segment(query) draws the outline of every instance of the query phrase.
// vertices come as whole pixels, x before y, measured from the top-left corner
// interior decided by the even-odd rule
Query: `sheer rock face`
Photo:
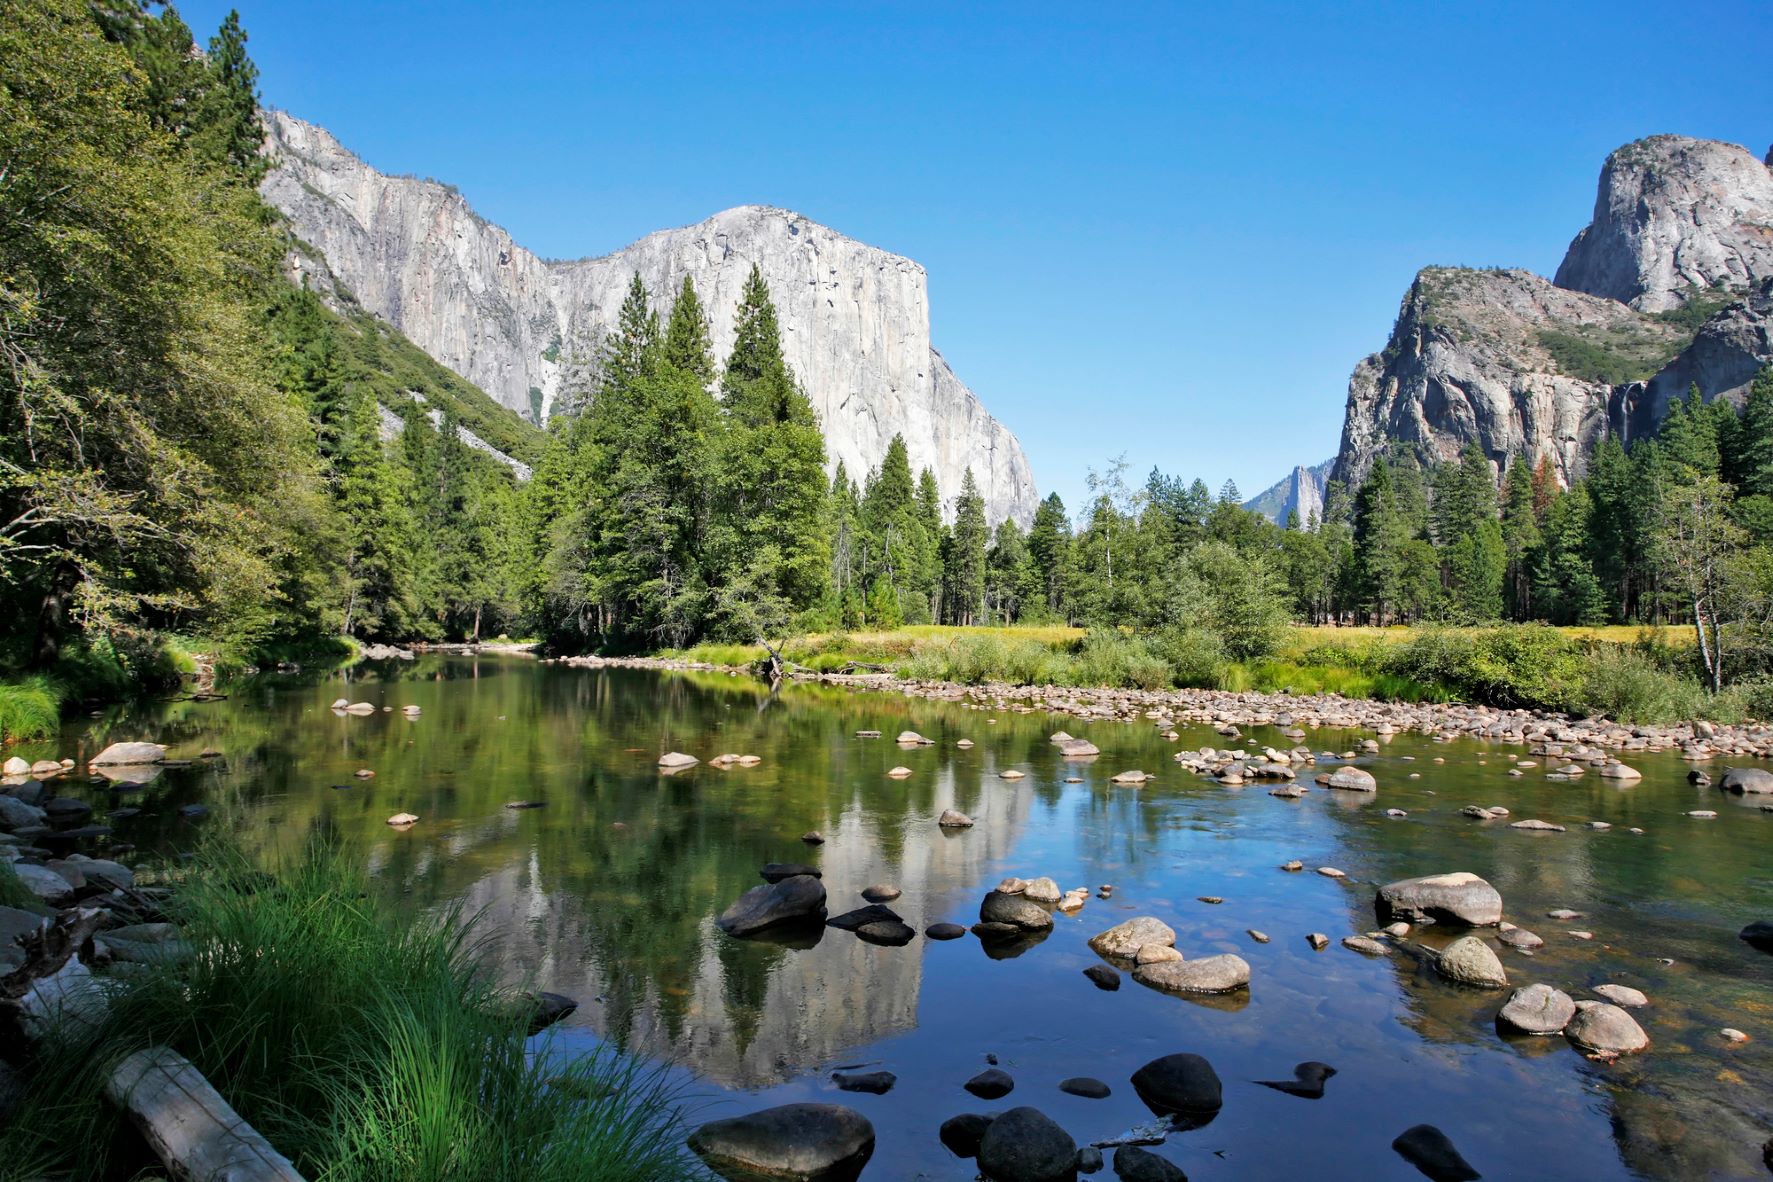
[[[1682,397],[1696,384],[1708,400],[1724,397],[1741,406],[1758,371],[1773,362],[1773,280],[1768,280],[1756,291],[1714,314],[1682,353],[1648,382],[1622,390],[1614,426],[1626,443],[1655,433],[1674,398]]]
[[[1577,235],[1555,277],[1558,285],[1623,302],[1645,312],[1681,308],[1693,289],[1747,287],[1773,275],[1773,169],[1739,145],[1660,134],[1626,145],[1610,155],[1603,168],[1592,223]]]
[[[1616,301],[1565,290],[1530,272],[1428,268],[1419,273],[1404,301],[1387,350],[1362,360],[1351,377],[1342,441],[1334,476],[1354,487],[1364,478],[1375,456],[1386,447],[1414,452],[1424,460],[1451,460],[1473,439],[1499,467],[1513,456],[1548,456],[1565,482],[1580,474],[1595,443],[1605,432],[1614,389],[1611,383],[1565,374],[1547,344],[1547,333],[1607,342],[1643,360],[1647,371],[1679,348],[1684,335],[1678,327],[1641,314]]]
[[[1697,384],[1707,401],[1725,396],[1740,404],[1756,371],[1773,359],[1773,169],[1739,146],[1674,136],[1655,136],[1618,149],[1603,168],[1593,223],[1576,237],[1553,283],[1525,271],[1422,270],[1405,299],[1386,350],[1362,360],[1350,380],[1345,425],[1333,477],[1357,485],[1381,451],[1413,453],[1424,462],[1452,458],[1474,439],[1499,468],[1517,456],[1532,464],[1548,456],[1565,484],[1582,474],[1595,444],[1611,433],[1629,442],[1656,432],[1672,399]],[[1697,332],[1660,315],[1699,297],[1709,311],[1721,295],[1740,297],[1713,312]]]
[[[1278,524],[1285,525],[1291,515],[1296,514],[1301,525],[1307,525],[1315,517],[1321,519],[1326,481],[1335,462],[1331,460],[1310,467],[1296,466],[1291,474],[1255,497],[1244,502],[1244,508],[1259,513]]]
[[[728,210],[694,226],[657,232],[607,257],[566,262],[542,260],[474,213],[459,193],[440,183],[380,174],[346,150],[325,130],[280,112],[270,112],[267,150],[276,162],[261,189],[362,306],[391,322],[434,357],[512,409],[540,422],[565,391],[589,377],[592,359],[615,318],[632,276],[639,273],[664,313],[685,275],[691,276],[710,315],[717,359],[731,348],[736,304],[753,262],[760,267],[778,308],[786,356],[821,417],[832,467],[840,460],[857,480],[881,460],[894,433],[904,434],[913,468],[932,467],[946,501],[959,494],[964,471],[971,466],[991,517],[1030,521],[1038,500],[1029,464],[1015,436],[991,416],[930,344],[927,275],[917,263],[844,237],[793,212],[754,205]],[[299,272],[320,267],[298,253],[290,262]]]

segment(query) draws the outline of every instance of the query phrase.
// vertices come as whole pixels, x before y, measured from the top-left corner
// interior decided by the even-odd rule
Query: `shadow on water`
[[[715,1116],[800,1099],[853,1105],[875,1123],[880,1142],[864,1178],[971,1177],[935,1136],[944,1118],[1033,1103],[1082,1141],[1111,1139],[1151,1121],[1126,1081],[1142,1063],[1179,1050],[1205,1055],[1225,1081],[1225,1106],[1210,1125],[1174,1135],[1163,1152],[1195,1178],[1411,1179],[1421,1176],[1389,1146],[1410,1125],[1435,1124],[1487,1178],[1763,1178],[1758,1148],[1773,1129],[1773,959],[1734,938],[1750,919],[1773,917],[1773,816],[1688,785],[1674,756],[1632,757],[1645,777],[1633,787],[1508,772],[1524,749],[1400,736],[1363,762],[1380,780],[1377,795],[1314,790],[1295,802],[1187,776],[1168,758],[1176,749],[1227,742],[1198,727],[1169,744],[1152,729],[794,685],[773,696],[748,678],[565,668],[518,658],[430,657],[331,674],[267,675],[234,686],[227,701],[120,709],[20,754],[84,759],[113,739],[157,738],[194,762],[135,785],[69,785],[144,863],[190,850],[208,827],[229,826],[264,860],[292,856],[318,831],[361,849],[380,889],[416,909],[458,904],[475,916],[511,978],[574,996],[581,1008],[554,1032],[563,1050],[609,1041],[681,1064]],[[1533,954],[1498,948],[1513,984],[1546,981],[1581,999],[1609,980],[1644,990],[1651,1052],[1610,1065],[1587,1062],[1561,1040],[1499,1036],[1494,1016],[1505,994],[1455,988],[1399,953],[1371,959],[1339,946],[1340,937],[1373,929],[1376,884],[1447,870],[1473,870],[1499,887],[1510,919],[1546,939]],[[818,866],[833,915],[861,906],[861,888],[886,881],[904,891],[890,906],[917,932],[933,922],[973,923],[982,894],[1007,874],[1116,890],[1028,938],[883,946],[822,926],[740,941],[720,935],[712,920],[774,861]],[[1180,997],[1143,988],[1101,992],[1084,976],[1091,934],[1141,913],[1168,922],[1188,958],[1234,951],[1252,964],[1252,988],[1228,997]],[[894,1071],[900,1083],[884,1096],[835,1092],[830,1069],[863,1061]],[[1309,1059],[1335,1066],[1321,1099],[1310,1102],[1261,1085]],[[759,765],[658,775],[659,753],[760,755]],[[992,1055],[1017,1082],[1012,1095],[985,1107],[960,1088]],[[1566,833],[1530,834],[1458,815],[1473,802],[1568,826]],[[1066,763],[1046,737],[1058,728],[1093,741],[1103,755]],[[1079,1074],[1105,1079],[1113,1094],[1093,1101],[1059,1092],[1058,1081]],[[1366,734],[1315,732],[1317,750],[1349,750]],[[373,703],[376,714],[340,717],[327,708],[336,697]],[[947,807],[970,814],[974,828],[943,832],[934,820]],[[1128,767],[1159,773],[1142,789],[1108,783]],[[936,741],[910,750],[890,742],[904,728]],[[1256,731],[1244,743],[1289,746],[1277,732]],[[405,832],[385,824],[401,810],[421,817]],[[1750,1032],[1750,1043],[1726,1045],[1723,1026]],[[1419,938],[1431,947],[1453,934],[1429,928]]]

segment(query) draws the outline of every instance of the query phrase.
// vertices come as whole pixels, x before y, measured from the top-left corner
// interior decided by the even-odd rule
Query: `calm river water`
[[[382,888],[416,908],[464,901],[515,978],[578,998],[580,1010],[552,1035],[570,1048],[608,1039],[679,1065],[699,1119],[797,1099],[847,1103],[870,1117],[880,1137],[867,1182],[974,1177],[937,1142],[937,1125],[953,1114],[1035,1104],[1085,1144],[1150,1120],[1127,1080],[1143,1062],[1179,1050],[1206,1055],[1226,1082],[1223,1113],[1160,1149],[1195,1179],[1419,1179],[1389,1142],[1417,1122],[1437,1124],[1488,1179],[1756,1178],[1773,1121],[1773,960],[1736,939],[1745,922],[1773,916],[1773,813],[1689,784],[1675,755],[1636,757],[1638,784],[1507,776],[1521,748],[1400,736],[1363,763],[1379,778],[1377,796],[1316,790],[1294,803],[1193,778],[1169,759],[1177,748],[1229,742],[1202,728],[1167,743],[1153,728],[797,686],[772,699],[748,679],[564,668],[521,658],[431,658],[323,676],[265,675],[236,686],[229,701],[174,704],[99,720],[43,752],[84,758],[108,739],[156,738],[186,758],[211,745],[226,753],[220,765],[165,770],[115,828],[144,852],[188,849],[200,826],[230,825],[265,856],[297,852],[312,831],[329,831],[364,850]],[[1510,919],[1547,939],[1537,955],[1499,949],[1513,983],[1549,982],[1580,998],[1607,981],[1645,990],[1651,1051],[1609,1067],[1588,1062],[1560,1039],[1502,1038],[1493,1021],[1504,995],[1458,989],[1419,974],[1403,955],[1370,960],[1333,942],[1373,927],[1373,885],[1450,869],[1476,871],[1500,889]],[[1002,877],[1049,875],[1063,887],[1116,885],[1018,957],[991,960],[975,938],[885,949],[832,929],[813,948],[725,938],[712,921],[773,860],[819,864],[834,913],[860,905],[863,886],[893,882],[907,923],[975,922],[980,898]],[[1101,993],[1084,976],[1092,934],[1143,913],[1169,922],[1188,957],[1234,950],[1254,968],[1247,999],[1190,1002],[1136,985]],[[659,776],[654,761],[664,751],[759,754],[760,766]],[[1260,1087],[1309,1059],[1339,1070],[1318,1102]],[[846,1095],[828,1082],[833,1068],[860,1064],[898,1074],[888,1095]],[[1566,833],[1527,833],[1457,815],[1472,802],[1571,826]],[[1012,1095],[988,1104],[962,1091],[991,1054],[1017,1081]],[[1063,764],[1046,736],[1061,727],[1103,749],[1093,764]],[[1115,1090],[1105,1101],[1059,1093],[1059,1080],[1098,1076]],[[370,717],[336,717],[327,706],[339,696],[397,707]],[[1318,751],[1354,748],[1365,733],[1318,731],[1307,740]],[[976,818],[972,830],[942,832],[934,819],[950,805]],[[1112,787],[1108,777],[1134,767],[1158,774],[1145,788]],[[906,728],[938,743],[906,751],[890,741]],[[404,810],[422,819],[403,833],[384,822]],[[1243,742],[1291,746],[1279,734],[1256,731]],[[1717,1032],[1729,1025],[1753,1037],[1731,1046]],[[1545,913],[1566,906],[1585,917],[1561,923]],[[1332,945],[1313,952],[1308,932],[1329,933]]]

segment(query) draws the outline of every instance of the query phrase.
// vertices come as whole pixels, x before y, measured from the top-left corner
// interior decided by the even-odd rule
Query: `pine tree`
[[[1022,531],[1013,519],[1007,518],[997,526],[987,560],[986,602],[989,614],[999,623],[1007,625],[1017,622],[1031,596],[1038,593],[1038,581],[1029,549]]]
[[[194,148],[207,158],[229,167],[255,185],[268,167],[260,152],[265,135],[259,119],[258,70],[246,52],[247,35],[236,11],[231,9],[208,46],[207,65],[210,81],[200,110],[201,129],[194,138]]]
[[[721,378],[721,412],[726,423],[721,470],[723,511],[738,549],[734,560],[749,574],[743,583],[754,601],[784,602],[792,613],[807,610],[824,598],[830,573],[824,440],[813,407],[789,370],[783,355],[775,309],[759,270],[754,263],[737,310],[734,345]]]
[[[668,319],[661,344],[663,364],[674,367],[706,389],[712,385],[715,375],[709,319],[690,276],[686,273]]]
[[[922,582],[923,524],[918,515],[916,490],[903,437],[895,434],[878,468],[870,474],[862,499],[861,513],[866,542],[864,572],[869,584],[870,617],[872,622],[880,605],[891,604],[890,614],[896,623],[906,620],[913,595],[918,593]],[[922,610],[927,613],[927,598]]]
[[[913,587],[914,604],[923,605],[913,614],[907,614],[906,623],[920,623],[941,619],[945,615],[942,599],[945,564],[942,546],[946,531],[943,523],[942,502],[937,481],[932,470],[926,466],[920,471],[917,489],[916,578]]]
[[[969,467],[964,474],[961,492],[956,501],[955,518],[946,566],[948,606],[946,613],[952,623],[970,625],[984,621],[989,531],[986,520],[984,502]]]
[[[1405,589],[1405,563],[1404,548],[1410,537],[1410,531],[1397,505],[1390,464],[1384,456],[1378,456],[1354,502],[1354,550],[1356,566],[1360,574],[1358,595],[1372,622],[1385,624],[1397,610]]]
[[[1065,594],[1069,578],[1069,564],[1071,544],[1071,528],[1068,514],[1058,492],[1049,494],[1036,509],[1028,540],[1030,559],[1037,583],[1037,593],[1046,612],[1062,620],[1069,617]]]
[[[1506,558],[1507,610],[1510,618],[1519,621],[1533,619],[1532,578],[1532,559],[1542,541],[1535,501],[1533,479],[1524,457],[1516,457],[1506,470],[1501,510],[1503,542]]]

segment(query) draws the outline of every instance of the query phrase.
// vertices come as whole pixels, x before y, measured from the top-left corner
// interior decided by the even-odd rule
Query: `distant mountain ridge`
[[[270,169],[260,191],[363,307],[393,324],[429,355],[539,425],[567,387],[584,382],[632,277],[638,273],[663,311],[685,275],[693,278],[710,317],[717,357],[729,351],[739,291],[753,263],[759,266],[777,304],[786,356],[820,416],[831,466],[841,461],[857,480],[879,463],[895,433],[904,436],[913,469],[931,467],[945,500],[958,495],[964,472],[971,467],[992,521],[1010,516],[1027,525],[1038,501],[1033,475],[1020,443],[955,375],[931,342],[926,274],[918,263],[845,237],[790,210],[742,205],[692,226],[656,232],[608,256],[570,261],[544,261],[473,211],[457,191],[439,182],[382,174],[342,147],[328,131],[282,112],[265,112]]]
[[[1285,525],[1290,515],[1296,513],[1301,526],[1308,525],[1314,516],[1321,520],[1325,493],[1330,472],[1335,462],[1333,458],[1309,467],[1298,466],[1286,477],[1243,503],[1243,507],[1259,514],[1278,524]]]
[[[1582,474],[1597,442],[1609,434],[1629,441],[1655,432],[1671,400],[1696,383],[1707,400],[1723,397],[1740,402],[1754,373],[1773,358],[1773,168],[1739,145],[1660,134],[1626,145],[1611,154],[1602,170],[1592,222],[1575,237],[1553,282],[1523,270],[1425,267],[1407,292],[1385,349],[1361,361],[1351,377],[1333,478],[1358,485],[1379,453],[1403,450],[1429,462],[1450,459],[1475,440],[1499,470],[1513,459],[1548,457],[1565,483]]]

